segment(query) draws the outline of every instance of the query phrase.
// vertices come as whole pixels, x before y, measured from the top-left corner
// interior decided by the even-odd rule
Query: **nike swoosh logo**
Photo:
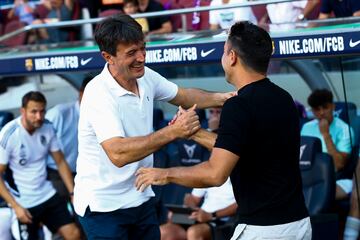
[[[83,59],[82,58],[80,62],[81,66],[83,66],[90,62],[93,58],[94,57],[91,57],[85,60]]]
[[[201,57],[205,57],[212,53],[214,50],[215,52],[215,48],[212,49],[207,51],[201,50]]]
[[[360,44],[360,40],[358,41],[353,42],[353,41],[354,40],[350,39],[349,45],[352,49],[353,48]]]

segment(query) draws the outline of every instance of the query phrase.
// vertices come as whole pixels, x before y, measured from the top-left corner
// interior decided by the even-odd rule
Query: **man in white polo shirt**
[[[153,153],[166,144],[178,138],[187,138],[201,127],[195,111],[195,103],[200,108],[215,106],[220,106],[234,93],[211,93],[195,89],[183,89],[170,82],[154,71],[144,66],[145,62],[145,46],[144,37],[140,25],[128,15],[121,15],[106,19],[99,24],[95,32],[95,39],[106,62],[104,70],[88,84],[85,90],[80,108],[79,133],[79,154],[77,162],[77,174],[75,178],[75,186],[74,207],[88,239],[160,239],[160,233],[153,198],[154,194],[151,188],[143,192],[137,191],[135,187],[135,171],[141,167],[151,167],[153,163]],[[190,109],[184,114],[178,117],[176,123],[154,132],[152,124],[154,100],[168,101],[173,104],[182,106]]]
[[[66,239],[79,239],[79,230],[75,225],[67,209],[66,202],[61,199],[57,194],[51,183],[47,180],[46,163],[47,155],[51,154],[58,166],[61,175],[69,191],[72,192],[73,184],[71,173],[59,147],[55,132],[50,122],[45,120],[45,116],[46,98],[39,92],[30,92],[25,94],[22,100],[21,116],[13,120],[3,127],[0,133],[0,175],[5,175],[5,181],[0,177],[0,195],[13,209],[19,222],[20,234],[24,239],[38,239],[38,231],[40,222],[46,225],[53,233],[57,232]]]

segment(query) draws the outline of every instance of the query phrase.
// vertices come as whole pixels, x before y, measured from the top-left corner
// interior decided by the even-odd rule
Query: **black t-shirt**
[[[147,18],[148,23],[150,32],[151,31],[156,30],[161,28],[163,23],[164,23],[171,20],[169,18],[168,16],[161,16],[157,17]],[[164,7],[159,3],[153,0],[150,0],[148,6],[145,11],[141,12],[144,13],[160,11],[164,11]]]
[[[302,191],[302,185],[299,167],[300,134],[298,114],[292,98],[287,92],[271,82],[267,78],[244,86],[238,91],[238,95],[227,100],[223,106],[217,140],[214,147],[225,149],[239,156],[238,161],[230,176],[236,200],[238,204],[238,211],[240,223],[264,226],[282,224],[299,220],[308,216]]]

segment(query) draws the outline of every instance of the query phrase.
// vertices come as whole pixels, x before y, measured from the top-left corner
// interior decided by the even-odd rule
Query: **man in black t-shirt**
[[[172,27],[169,16],[158,16],[160,17],[148,18],[147,19],[149,27],[149,30],[148,34],[157,34],[168,33],[172,32]],[[158,2],[154,0],[138,0],[139,6],[139,12],[142,13],[146,13],[160,11],[164,11],[164,7]]]
[[[222,63],[227,81],[238,89],[238,95],[227,100],[224,105],[221,116],[219,129],[217,135],[202,129],[195,133],[191,138],[212,150],[210,160],[192,167],[182,167],[165,169],[143,168],[138,170],[136,184],[137,188],[142,190],[151,184],[160,185],[171,182],[191,187],[199,187],[220,186],[230,176],[234,193],[238,206],[238,214],[239,222],[232,239],[255,239],[260,236],[269,239],[311,239],[312,232],[310,221],[303,197],[301,177],[299,167],[300,135],[298,114],[293,99],[287,92],[271,82],[266,77],[267,69],[272,51],[272,40],[266,31],[248,22],[239,22],[232,26],[227,41],[225,42]]]

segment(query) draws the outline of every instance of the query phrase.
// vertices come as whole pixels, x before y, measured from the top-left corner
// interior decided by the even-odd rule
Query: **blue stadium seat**
[[[303,186],[303,190],[307,207],[310,215],[313,215],[325,212],[329,209],[335,198],[335,168],[331,156],[322,152],[321,143],[320,139],[314,137],[302,136],[301,139],[300,164]]]
[[[2,127],[4,127],[5,124],[14,119],[14,115],[10,112],[4,111],[0,111],[0,129],[1,131]]]
[[[330,213],[330,209],[334,203],[335,197],[335,168],[331,156],[322,152],[321,143],[320,139],[313,137],[301,136],[300,161],[300,165],[305,203],[308,209],[310,215],[312,227],[312,239],[315,240],[328,239],[326,240],[337,239],[338,235],[338,219],[337,214]]]

